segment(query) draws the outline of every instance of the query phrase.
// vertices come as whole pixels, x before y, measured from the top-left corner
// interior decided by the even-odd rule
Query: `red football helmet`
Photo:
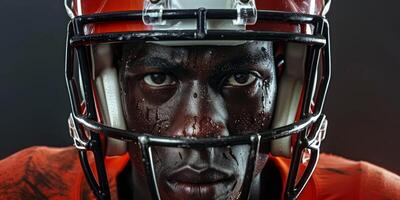
[[[68,28],[66,59],[66,78],[72,110],[69,120],[70,133],[80,154],[81,162],[88,182],[98,199],[109,199],[110,197],[104,163],[104,156],[124,153],[126,142],[136,142],[140,147],[148,181],[154,199],[160,199],[154,172],[151,147],[156,146],[187,148],[202,148],[241,145],[249,145],[251,150],[248,158],[245,178],[240,198],[247,199],[250,191],[257,154],[262,144],[267,143],[271,146],[271,155],[291,158],[291,166],[285,189],[285,199],[296,199],[309,179],[317,163],[320,144],[325,135],[327,122],[322,110],[330,79],[330,69],[329,24],[325,17],[330,5],[330,0],[159,0],[75,0],[70,4],[65,0],[66,11],[71,18]],[[109,56],[110,44],[127,42],[142,41],[171,46],[190,45],[238,45],[246,41],[271,41],[274,45],[274,50],[282,53],[275,64],[279,72],[278,95],[271,129],[251,134],[220,137],[192,138],[155,135],[127,130],[121,104],[118,76]],[[97,179],[90,168],[87,155],[88,150],[93,152],[96,162]]]

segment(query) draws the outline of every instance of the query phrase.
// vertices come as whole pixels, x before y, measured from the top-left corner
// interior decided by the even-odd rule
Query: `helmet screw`
[[[161,0],[150,0],[151,3],[155,4],[159,2]]]

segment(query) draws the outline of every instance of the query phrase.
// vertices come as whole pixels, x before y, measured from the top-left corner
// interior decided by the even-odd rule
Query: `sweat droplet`
[[[233,153],[232,149],[229,145],[227,148],[228,148],[228,151],[230,155],[235,161],[237,165],[239,165],[238,161],[234,154]]]
[[[193,117],[194,121],[192,125],[193,131],[191,134],[195,134],[196,130],[197,116],[195,116]]]
[[[181,160],[183,159],[182,155],[179,151],[179,156]]]
[[[237,180],[236,180],[233,185],[232,188],[232,192],[234,190],[237,184]]]
[[[229,160],[225,152],[224,151],[223,156],[224,158],[228,160]]]
[[[264,53],[266,50],[266,48],[265,47],[261,47],[261,49]]]
[[[146,119],[149,120],[150,118],[150,109],[146,107]]]
[[[156,122],[157,121],[159,120],[159,111],[157,107],[155,115]]]

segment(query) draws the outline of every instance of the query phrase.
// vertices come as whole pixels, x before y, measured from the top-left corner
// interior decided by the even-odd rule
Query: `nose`
[[[171,135],[176,136],[208,137],[228,136],[228,132],[226,124],[227,118],[227,113],[222,96],[215,91],[207,84],[203,84],[198,81],[193,81],[193,84],[187,88],[183,89],[181,99],[174,115],[169,131]]]

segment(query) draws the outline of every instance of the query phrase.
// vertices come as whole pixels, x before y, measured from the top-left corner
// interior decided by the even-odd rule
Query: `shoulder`
[[[72,147],[64,148],[34,147],[30,147],[14,154],[0,161],[0,199],[48,199],[64,197],[68,196],[70,186],[66,185],[69,183],[69,179],[73,180],[80,172],[79,160],[76,151]]]
[[[364,161],[353,161],[337,156],[325,154],[321,154],[321,156],[313,177],[315,185],[317,189],[319,198],[324,199],[330,198],[335,199],[400,199],[400,177],[397,175],[382,168]]]

